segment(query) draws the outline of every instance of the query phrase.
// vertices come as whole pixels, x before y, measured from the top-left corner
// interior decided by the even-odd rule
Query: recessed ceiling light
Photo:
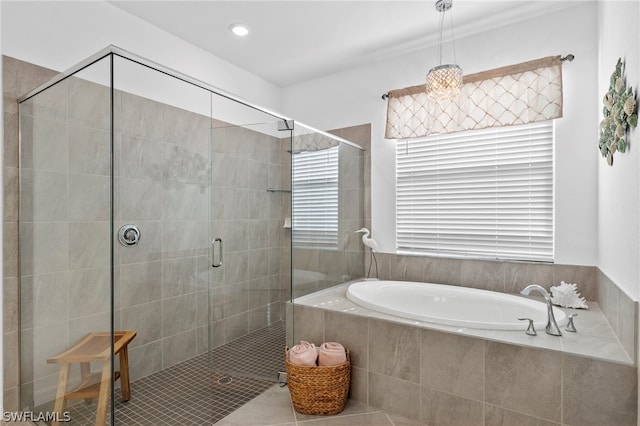
[[[229,26],[230,31],[235,35],[239,37],[243,37],[248,35],[250,31],[247,25],[239,23],[234,23]]]

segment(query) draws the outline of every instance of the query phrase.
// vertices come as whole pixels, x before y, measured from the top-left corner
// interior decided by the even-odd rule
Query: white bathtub
[[[547,307],[545,303],[514,295],[470,288],[445,285],[398,281],[362,281],[350,285],[347,291],[347,298],[357,304],[375,311],[409,319],[459,327],[498,330],[526,330],[526,321],[518,321],[518,317],[533,318],[537,331],[544,333],[547,320]],[[555,317],[559,326],[565,325],[567,321],[566,315],[561,309],[553,308]]]

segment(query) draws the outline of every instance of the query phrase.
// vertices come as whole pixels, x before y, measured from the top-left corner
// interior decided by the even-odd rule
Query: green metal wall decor
[[[637,126],[638,118],[636,108],[637,105],[636,98],[632,87],[627,87],[623,74],[624,63],[620,57],[610,78],[610,83],[608,92],[604,95],[603,102],[603,119],[600,124],[599,149],[603,157],[606,158],[609,165],[613,165],[613,154],[617,151],[624,153],[626,150],[627,140],[626,139],[628,128]]]

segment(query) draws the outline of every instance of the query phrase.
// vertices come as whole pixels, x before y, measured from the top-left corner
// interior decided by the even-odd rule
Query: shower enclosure
[[[209,86],[111,46],[20,99],[20,210],[19,219],[20,307],[20,409],[40,414],[40,419],[50,421],[56,398],[78,386],[109,390],[107,422],[125,424],[202,424],[216,421],[238,406],[214,401],[235,384],[248,399],[272,384],[282,364],[285,331],[286,307],[292,296],[362,276],[362,250],[351,234],[362,225],[362,150],[351,144],[260,109]],[[105,341],[106,357],[70,364],[67,386],[62,386],[64,368],[52,358],[94,332],[113,336],[116,331],[134,331],[137,335],[128,345],[128,369],[133,391],[130,402],[122,402],[119,379],[98,372],[120,371],[119,356],[113,356],[113,337]],[[332,162],[330,191],[328,222],[313,219],[308,227],[300,218],[328,200],[313,198],[314,184],[322,193],[327,161],[307,166],[307,186],[295,163],[307,153],[326,153]],[[94,424],[96,403],[87,404],[82,397],[64,402],[73,424]],[[309,241],[319,223],[329,230],[322,241]],[[308,200],[292,212],[292,200]],[[298,198],[292,178],[304,187]],[[292,270],[302,271],[303,278],[292,279]],[[286,327],[294,329],[290,315]]]

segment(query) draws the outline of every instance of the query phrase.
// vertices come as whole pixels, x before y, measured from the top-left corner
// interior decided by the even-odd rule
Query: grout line
[[[486,423],[486,407],[487,403],[486,392],[486,353],[488,342],[483,340],[482,341],[482,395],[483,425],[487,424]]]
[[[300,420],[296,423],[307,423],[316,422],[327,419],[336,419],[351,418],[361,416],[367,416],[373,414],[382,413],[388,416],[387,413],[380,410],[376,410],[374,411],[364,412],[360,413],[346,414],[339,414],[328,417],[329,416],[320,416],[317,418],[313,418],[304,420]]]
[[[386,413],[384,413],[386,417],[392,426],[395,426],[395,423],[393,422],[388,414],[389,413],[384,412]]]
[[[565,425],[564,420],[565,422],[564,415],[564,373],[566,360],[567,356],[565,354],[561,354],[560,365],[560,424]]]
[[[516,413],[520,415],[528,417],[533,418],[542,422],[550,423],[554,425],[559,425],[557,426],[563,425],[567,426],[565,423],[557,422],[556,421],[541,417],[534,415],[521,411],[516,410],[502,406],[490,403],[485,404],[487,405],[498,408],[505,411],[510,412]]]

